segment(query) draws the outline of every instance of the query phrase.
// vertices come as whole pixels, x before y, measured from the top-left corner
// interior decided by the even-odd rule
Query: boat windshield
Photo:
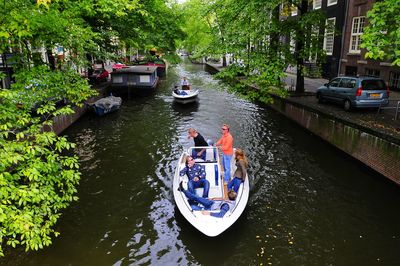
[[[198,153],[202,151],[201,150],[205,149],[205,150],[201,156],[195,156],[198,158],[194,158],[195,160],[199,162],[210,163],[217,163],[218,161],[218,150],[216,147],[210,146],[201,146],[197,147],[192,147],[188,149],[188,154],[193,155],[196,153],[194,152]],[[205,152],[205,156],[204,154]]]

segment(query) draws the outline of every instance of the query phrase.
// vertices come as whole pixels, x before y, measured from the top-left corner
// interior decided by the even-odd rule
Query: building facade
[[[308,9],[309,12],[316,11],[320,11],[325,15],[326,19],[324,25],[315,25],[312,29],[312,34],[314,38],[323,39],[319,44],[325,52],[326,56],[322,58],[317,55],[310,55],[309,58],[305,58],[305,65],[307,76],[312,77],[317,77],[321,76],[324,78],[330,79],[337,76],[339,70],[343,39],[343,33],[346,15],[347,0],[314,0],[309,2]],[[292,36],[287,36],[285,42],[290,44],[291,49],[294,53],[295,41]],[[297,8],[293,8],[290,16],[294,17],[298,15]]]
[[[312,7],[314,9],[321,9],[326,16],[325,26],[325,30],[322,31],[324,35],[323,44],[323,49],[326,54],[326,61],[321,63],[321,75],[323,78],[330,79],[337,76],[339,72],[340,58],[341,58],[342,48],[343,31],[345,23],[346,13],[347,0],[313,0]]]
[[[398,67],[392,66],[390,62],[385,62],[369,59],[365,59],[366,50],[360,47],[361,42],[361,38],[364,28],[367,24],[367,12],[372,9],[375,0],[349,0],[348,4],[344,35],[342,56],[340,62],[339,75],[350,75],[354,76],[359,75],[367,75],[376,76],[384,79],[391,90],[400,90],[400,68]]]

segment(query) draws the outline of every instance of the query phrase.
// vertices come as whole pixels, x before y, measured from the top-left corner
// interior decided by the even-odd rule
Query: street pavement
[[[304,83],[305,91],[308,92],[316,92],[317,89],[324,84],[328,82],[329,82],[329,80],[320,78],[309,78],[305,77],[304,79]],[[294,91],[296,86],[296,75],[294,74],[289,73],[285,73],[286,75],[284,82],[285,82],[287,90]]]

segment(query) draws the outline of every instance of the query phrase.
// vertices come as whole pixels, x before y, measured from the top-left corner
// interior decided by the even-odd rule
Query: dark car
[[[388,105],[389,90],[385,83],[382,79],[374,77],[364,76],[356,77],[345,76],[341,77],[336,77],[326,84],[317,89],[316,96],[320,104],[326,101],[337,103],[343,105],[343,107],[347,112],[353,108],[370,108]]]
[[[108,80],[109,72],[103,68],[98,68],[100,69],[94,69],[93,73],[89,76],[89,82],[93,84],[94,83],[104,82]]]

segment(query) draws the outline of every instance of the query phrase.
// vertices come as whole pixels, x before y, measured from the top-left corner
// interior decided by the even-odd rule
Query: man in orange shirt
[[[224,181],[225,183],[229,182],[230,178],[231,178],[230,174],[231,166],[231,162],[233,155],[233,138],[229,131],[229,125],[225,124],[224,123],[221,129],[222,129],[222,137],[216,142],[216,146],[220,146],[223,153],[222,160],[224,171]]]

